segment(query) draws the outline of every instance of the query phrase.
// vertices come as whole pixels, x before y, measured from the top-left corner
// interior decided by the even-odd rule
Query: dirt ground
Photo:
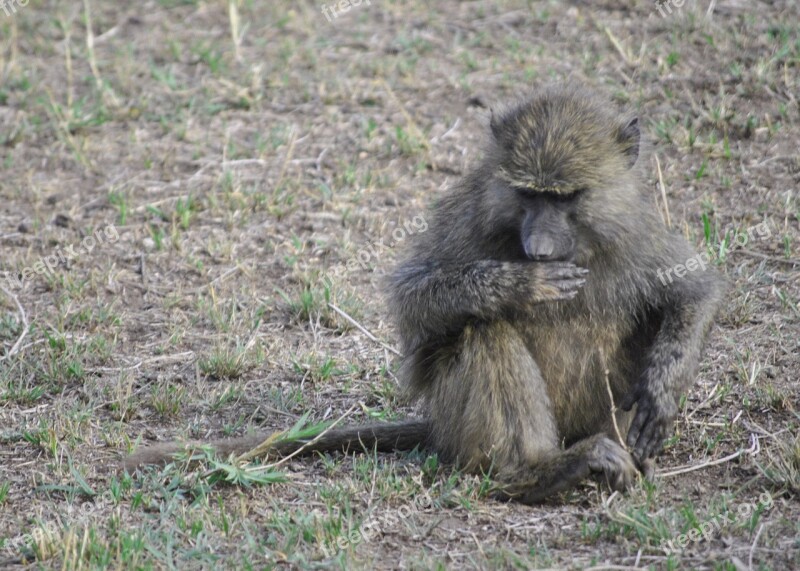
[[[800,5],[793,1],[652,1],[365,1],[343,11],[338,3],[171,0],[136,2],[0,2],[0,532],[0,568],[56,568],[627,569],[800,569],[800,208]],[[646,157],[654,206],[701,251],[710,252],[731,286],[699,372],[659,466],[659,478],[622,496],[590,484],[537,508],[489,500],[487,480],[462,474],[422,453],[325,455],[245,468],[210,458],[195,469],[181,465],[131,478],[114,473],[121,457],[142,444],[179,438],[208,438],[335,420],[393,419],[413,411],[402,403],[394,374],[396,338],[387,317],[380,283],[414,233],[425,232],[427,208],[479,158],[491,108],[545,82],[580,80],[638,112],[652,154]]]

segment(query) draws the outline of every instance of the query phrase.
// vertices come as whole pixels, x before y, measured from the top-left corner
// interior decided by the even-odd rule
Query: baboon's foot
[[[632,455],[618,443],[605,435],[601,435],[590,440],[593,443],[586,456],[589,469],[594,476],[601,481],[605,481],[612,490],[623,492],[634,484],[638,470]],[[641,469],[645,473],[645,465]]]
[[[501,475],[500,480],[505,482],[499,485],[494,497],[501,500],[513,500],[528,504],[539,503],[575,486],[587,478],[593,477],[606,482],[612,490],[623,491],[631,487],[635,481],[638,470],[633,457],[619,444],[604,434],[599,434],[580,441],[565,450],[554,451],[544,455],[528,466],[518,471]]]

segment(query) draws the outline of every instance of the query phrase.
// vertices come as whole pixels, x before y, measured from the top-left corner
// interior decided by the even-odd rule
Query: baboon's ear
[[[490,125],[491,131],[496,141],[500,142],[502,136],[501,119],[498,113],[494,109],[490,109]]]
[[[499,146],[507,150],[511,147],[512,143],[507,124],[506,117],[502,111],[498,112],[493,109],[491,110],[490,127],[494,139]]]
[[[628,158],[629,166],[632,167],[636,162],[639,155],[640,137],[640,133],[638,117],[634,117],[620,132],[618,136],[618,140],[622,145],[624,154]]]

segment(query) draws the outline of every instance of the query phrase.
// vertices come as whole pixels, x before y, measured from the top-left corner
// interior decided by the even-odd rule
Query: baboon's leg
[[[613,488],[620,489],[631,485],[636,470],[630,455],[619,445],[602,433],[583,440],[564,450],[559,447],[559,435],[546,385],[537,365],[515,328],[507,322],[495,321],[466,327],[450,359],[441,358],[435,365],[438,379],[429,396],[433,445],[448,460],[453,460],[469,471],[492,471],[493,476],[504,485],[502,495],[528,503],[541,501],[554,494],[571,487],[594,472],[602,473]]]

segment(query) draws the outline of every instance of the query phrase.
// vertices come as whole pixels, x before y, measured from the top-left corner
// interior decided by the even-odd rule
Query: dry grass
[[[689,2],[662,18],[649,2],[438,2],[371,0],[328,22],[317,3],[167,0],[132,4],[37,1],[0,18],[0,303],[0,546],[0,565],[53,567],[230,568],[610,568],[787,569],[800,567],[800,466],[798,396],[800,362],[799,41],[796,2]],[[421,454],[293,459],[276,474],[212,464],[215,470],[174,469],[134,480],[113,475],[118,458],[143,441],[240,434],[252,428],[289,428],[308,410],[314,423],[337,418],[355,405],[350,421],[404,415],[393,376],[392,332],[380,294],[380,279],[430,203],[475,160],[491,106],[519,94],[527,84],[571,77],[605,89],[639,111],[659,162],[652,162],[653,204],[699,248],[709,246],[732,283],[728,301],[660,468],[680,472],[622,496],[588,486],[553,505],[532,508],[487,500],[486,481],[461,475]],[[719,520],[722,527],[668,555],[661,545]],[[737,233],[766,220],[770,235],[728,248]]]

